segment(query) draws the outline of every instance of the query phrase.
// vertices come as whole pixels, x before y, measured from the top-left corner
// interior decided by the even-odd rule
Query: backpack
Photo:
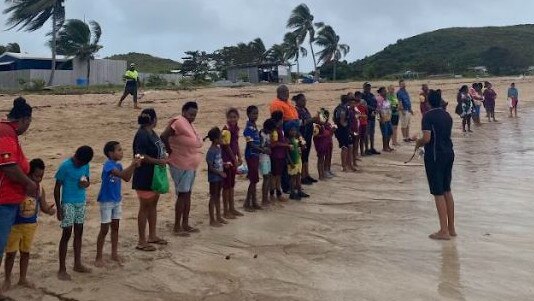
[[[333,122],[337,125],[339,125],[341,120],[340,119],[341,113],[343,113],[343,112],[347,115],[348,115],[346,111],[348,110],[344,104],[340,104],[335,108],[333,116]]]

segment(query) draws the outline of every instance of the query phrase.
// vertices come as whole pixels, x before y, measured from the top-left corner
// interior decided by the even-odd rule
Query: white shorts
[[[112,220],[120,220],[122,215],[122,209],[121,202],[100,202],[101,223],[103,224],[107,224],[112,222]]]
[[[408,111],[402,111],[400,115],[400,120],[401,128],[404,129],[409,127],[411,122],[412,117],[413,115]]]

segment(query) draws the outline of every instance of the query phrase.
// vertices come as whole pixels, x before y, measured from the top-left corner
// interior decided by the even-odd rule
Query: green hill
[[[465,28],[451,28],[438,30],[421,34],[410,38],[399,40],[395,44],[387,46],[384,50],[373,55],[352,63],[340,62],[338,66],[338,78],[346,77],[351,78],[361,77],[370,78],[382,77],[393,74],[404,72],[408,70],[433,74],[453,73],[460,74],[468,72],[470,67],[481,66],[486,66],[493,75],[515,74],[523,72],[530,66],[534,65],[534,25],[523,25],[499,27]],[[328,76],[330,67],[325,66],[325,74],[320,74]]]
[[[171,70],[177,70],[181,68],[181,63],[174,61],[170,59],[166,59],[152,56],[147,54],[137,53],[132,52],[127,54],[120,54],[107,57],[109,59],[121,60],[125,60],[129,63],[127,64],[134,63],[138,66],[137,67],[140,72],[153,73],[167,73]]]

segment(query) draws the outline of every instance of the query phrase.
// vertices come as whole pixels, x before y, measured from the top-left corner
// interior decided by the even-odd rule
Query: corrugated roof
[[[8,56],[13,57],[19,59],[26,59],[45,60],[51,60],[51,56],[44,56],[32,55],[24,53],[20,53],[4,52],[0,57]],[[60,55],[57,55],[56,58],[57,61],[68,61],[72,59],[68,57]]]

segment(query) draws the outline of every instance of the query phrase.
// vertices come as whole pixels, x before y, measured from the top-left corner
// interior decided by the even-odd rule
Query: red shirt
[[[361,104],[360,103],[357,107],[361,114],[359,118],[360,124],[360,126],[366,126],[368,123],[368,111],[365,105]]]
[[[17,164],[25,174],[29,174],[29,163],[27,159],[24,155],[18,139],[18,136],[15,130],[16,126],[14,123],[3,121],[0,124],[0,166],[4,166],[13,164]],[[4,173],[0,171],[0,205],[13,204],[19,204],[23,202],[26,196],[25,190],[24,186],[9,179]]]

